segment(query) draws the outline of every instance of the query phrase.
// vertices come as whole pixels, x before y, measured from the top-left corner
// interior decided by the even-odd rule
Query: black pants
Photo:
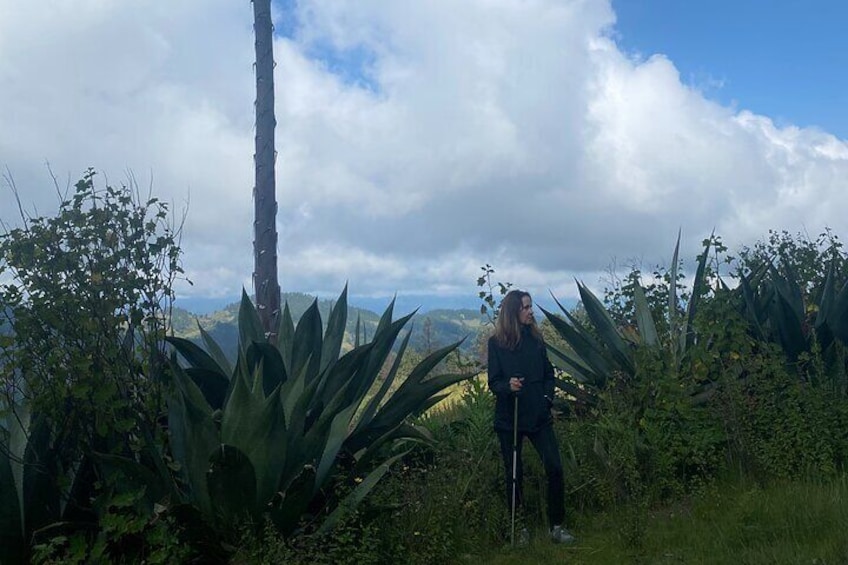
[[[564,519],[564,481],[563,468],[558,447],[552,426],[548,425],[537,431],[531,433],[519,431],[516,455],[516,508],[521,508],[523,504],[523,494],[522,490],[523,478],[522,450],[523,438],[527,437],[539,454],[545,470],[547,481],[547,514],[550,526],[562,524]],[[497,431],[506,474],[507,496],[508,504],[512,510],[513,431]]]

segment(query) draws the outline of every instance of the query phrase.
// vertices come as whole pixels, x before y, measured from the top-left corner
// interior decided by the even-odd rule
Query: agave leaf
[[[677,282],[677,277],[679,265],[679,249],[682,230],[679,229],[678,235],[673,254],[669,276],[668,306],[669,324],[672,345],[676,348],[676,341],[679,334]],[[679,351],[674,350],[676,360]]]
[[[802,320],[797,317],[797,313],[795,307],[787,301],[786,297],[779,291],[775,295],[772,304],[770,320],[774,323],[777,336],[780,344],[791,360],[796,360],[799,354],[807,349],[807,345],[802,326]]]
[[[412,442],[432,445],[435,441],[432,435],[427,429],[422,426],[418,426],[404,422],[389,430],[381,436],[374,440],[354,453],[354,457],[356,462],[354,470],[358,472],[365,470],[372,465],[373,461],[383,453],[383,446],[387,443],[396,440],[407,442]]]
[[[360,347],[360,333],[361,321],[360,316],[361,315],[357,314],[357,319],[355,329],[355,336],[354,347],[355,349]]]
[[[198,387],[206,401],[212,409],[220,409],[223,407],[227,393],[230,387],[230,381],[225,378],[218,372],[200,368],[191,367],[184,370],[186,373]]]
[[[334,363],[339,359],[341,348],[344,338],[347,319],[347,286],[346,284],[341,294],[329,314],[327,327],[325,333],[321,357],[319,372],[323,373]]]
[[[265,396],[269,395],[279,386],[285,383],[288,379],[286,368],[279,350],[271,344],[267,343],[254,342],[247,349],[246,353],[247,365],[252,373],[261,365],[260,378]]]
[[[244,289],[243,289],[238,318],[240,349],[245,352],[247,348],[252,342],[267,342],[265,333],[261,321],[254,305]]]
[[[831,260],[828,268],[828,272],[823,285],[821,296],[819,302],[819,306],[815,322],[815,326],[817,329],[827,324],[829,315],[833,307],[835,300],[835,261]]]
[[[546,343],[547,348],[552,357],[551,361],[554,366],[566,372],[578,382],[598,385],[602,386],[605,382],[605,377],[596,373],[577,357],[571,355],[561,350],[552,344]]]
[[[280,324],[277,337],[277,347],[283,359],[283,361],[288,372],[292,372],[292,359],[294,336],[295,330],[291,312],[287,301],[283,310],[283,314],[280,318]]]
[[[356,405],[352,405],[336,414],[329,429],[325,446],[317,469],[313,496],[320,489],[327,477],[334,464],[339,451],[347,437],[351,420],[357,407]]]
[[[304,391],[306,390],[307,382],[306,373],[308,369],[308,363],[303,365],[299,373],[292,379],[290,379],[282,386],[280,395],[283,403],[283,408],[286,418],[286,426],[290,428],[293,426],[292,416],[293,416],[295,409],[296,402],[303,400]]]
[[[320,384],[320,390],[316,391],[317,397],[311,409],[313,410],[312,419],[317,419],[336,397],[343,388],[356,386],[356,380],[360,378],[359,374],[372,348],[372,344],[367,344],[355,348],[341,357],[338,362],[331,366],[328,372],[324,374]],[[336,404],[341,406],[341,401]],[[342,396],[347,398],[346,394]]]
[[[396,297],[393,297],[392,299],[379,320],[377,328],[375,332],[375,336],[382,331],[387,331],[392,322],[394,306],[396,301]]]
[[[179,388],[169,401],[169,427],[171,448],[175,458],[181,465],[184,477],[191,489],[191,497],[205,515],[211,515],[212,507],[206,483],[206,475],[210,454],[219,444],[217,431],[213,421],[211,408],[204,400],[201,392],[181,368],[172,363],[175,380]]]
[[[348,450],[355,452],[399,425],[410,415],[419,414],[440,400],[432,397],[438,392],[454,384],[468,379],[472,375],[454,374],[445,374],[432,377],[408,389],[403,393],[396,391],[380,409],[370,423],[352,435],[348,442]]]
[[[199,323],[197,325],[203,342],[209,354],[224,374],[228,377],[233,374],[233,369],[232,365],[220,346],[209,333],[202,328]]]
[[[364,478],[351,493],[347,495],[330,515],[326,518],[317,532],[319,535],[327,533],[333,529],[338,522],[344,518],[358,506],[358,505],[382,478],[390,467],[390,465],[408,453],[408,450],[389,459],[375,469]]]
[[[656,327],[647,300],[644,290],[637,280],[633,285],[636,319],[638,328],[643,343],[652,348],[658,344],[658,339]]]
[[[12,472],[12,463],[10,459],[7,445],[0,445],[0,563],[24,563],[24,542],[26,536],[18,490],[15,483],[15,478]]]
[[[416,365],[401,385],[392,396],[403,395],[412,390],[419,390],[426,384],[436,382],[440,376],[435,376],[427,378],[430,374],[443,360],[460,346],[463,341],[460,341],[448,346],[438,349],[427,356]]]
[[[367,358],[364,368],[357,376],[357,387],[348,387],[347,403],[359,402],[364,395],[369,391],[384,365],[393,347],[399,333],[416,312],[413,312],[393,322],[386,324],[380,323],[371,342],[371,350]],[[390,313],[392,307],[391,304],[382,318],[385,319]]]
[[[848,345],[848,280],[834,297],[833,304],[828,314],[828,324],[836,337],[845,345]]]
[[[235,380],[235,385],[223,413],[221,425],[221,438],[223,443],[237,448],[246,455],[251,462],[255,473],[256,504],[261,506],[270,501],[276,489],[284,464],[288,437],[284,414],[281,404],[279,390],[275,390],[266,397],[261,387],[250,391],[243,376],[239,375]],[[261,365],[255,369],[261,382]]]
[[[223,444],[213,451],[208,460],[208,471],[206,475],[207,488],[211,499],[215,515],[224,519],[225,523],[233,524],[236,518],[245,517],[249,514],[258,515],[255,511],[257,507],[256,500],[257,494],[255,469],[247,455],[234,446]]]
[[[22,475],[20,481],[22,498],[21,507],[25,533],[29,533],[60,520],[60,514],[61,493],[55,479],[59,473],[59,463],[51,444],[51,429],[46,419],[37,414],[32,416],[28,427],[22,462]],[[17,471],[13,465],[13,474]]]
[[[306,510],[311,500],[315,485],[315,479],[316,471],[313,465],[308,464],[300,466],[289,480],[281,486],[281,499],[271,508],[270,515],[272,520],[284,535],[290,533],[295,527]]]
[[[795,316],[799,321],[804,319],[805,315],[805,309],[801,290],[791,265],[787,264],[784,265],[784,269],[787,273],[786,277],[782,276],[772,265],[769,270],[772,282],[778,294],[783,298],[785,305],[791,308]]]
[[[322,323],[317,301],[317,298],[303,314],[298,323],[295,331],[293,344],[291,373],[298,374],[305,370],[307,384],[312,379],[317,377],[321,361],[320,356],[322,349]]]
[[[706,273],[706,266],[709,249],[714,235],[714,231],[710,238],[706,241],[704,249],[702,253],[698,258],[698,263],[695,276],[693,282],[693,289],[691,298],[687,307],[687,316],[686,325],[684,329],[685,336],[685,340],[683,348],[684,352],[688,351],[694,343],[695,335],[694,326],[694,322],[702,296],[706,293],[707,288]]]
[[[543,312],[559,335],[568,343],[574,352],[587,366],[591,368],[592,372],[602,378],[603,382],[599,381],[595,383],[601,386],[609,377],[613,370],[612,362],[604,356],[600,345],[588,333],[579,331],[578,329],[561,318],[541,308]]]
[[[29,407],[25,404],[13,408],[8,414],[9,446],[9,454],[10,469],[14,483],[15,490],[17,494],[21,528],[24,528],[26,504],[24,498],[24,460],[28,444],[31,419],[31,413]]]
[[[560,378],[556,378],[555,383],[556,387],[573,397],[576,401],[591,405],[597,404],[598,400],[597,392],[594,390],[585,390],[566,380]]]
[[[755,331],[758,338],[762,340],[766,339],[766,334],[761,324],[762,316],[759,312],[757,303],[757,299],[750,281],[749,277],[743,275],[740,279],[740,287],[742,295],[744,307],[744,315],[748,322]]]
[[[0,444],[0,562],[22,563],[27,537],[25,526],[25,506],[23,484],[23,460],[27,445],[27,437],[30,421],[30,412],[24,405],[9,409],[7,416],[8,443]]]
[[[405,336],[400,346],[392,366],[377,393],[373,396],[357,421],[356,430],[358,430],[370,423],[380,404],[389,390],[396,376],[412,333],[410,330]]]
[[[223,379],[228,380],[232,371],[223,367],[210,355],[200,347],[188,339],[170,336],[165,338],[167,342],[171,344],[179,355],[181,355],[191,367],[202,369],[206,371],[218,373]]]

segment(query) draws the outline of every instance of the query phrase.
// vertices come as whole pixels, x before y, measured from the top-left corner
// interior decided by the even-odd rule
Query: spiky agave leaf
[[[234,387],[222,415],[221,428],[221,439],[222,443],[238,448],[251,462],[255,475],[255,500],[250,501],[254,514],[270,502],[277,488],[287,453],[287,431],[280,396],[279,386],[266,396],[262,386],[256,386],[250,389],[245,374],[237,374],[234,378]],[[262,379],[263,364],[254,368],[257,379]]]
[[[635,311],[637,327],[643,344],[652,347],[656,346],[659,342],[656,327],[644,290],[637,280],[633,286]]]

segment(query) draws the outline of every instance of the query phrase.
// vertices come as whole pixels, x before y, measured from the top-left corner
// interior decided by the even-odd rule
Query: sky
[[[276,116],[279,270],[282,289],[334,297],[347,282],[354,299],[387,300],[392,296],[428,307],[478,304],[476,280],[485,264],[495,267],[495,277],[531,291],[542,303],[553,294],[567,301],[578,295],[575,278],[600,291],[612,265],[623,275],[633,262],[647,270],[669,264],[678,230],[682,230],[681,255],[690,264],[713,229],[732,249],[755,243],[773,229],[818,234],[827,226],[844,239],[848,226],[848,120],[846,116],[848,39],[838,26],[848,17],[848,7],[837,1],[753,0],[275,0]],[[0,219],[13,225],[18,215],[8,186],[13,179],[27,210],[41,215],[56,212],[57,196],[47,164],[63,186],[76,181],[89,166],[98,170],[101,182],[126,183],[130,177],[186,215],[182,238],[185,271],[194,284],[179,283],[177,305],[232,300],[251,286],[254,101],[252,10],[249,3],[229,0],[47,0],[40,2],[0,1]]]

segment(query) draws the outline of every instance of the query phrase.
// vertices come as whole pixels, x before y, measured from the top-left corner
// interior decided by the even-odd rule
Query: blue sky
[[[617,43],[629,52],[645,55],[662,52],[679,68],[682,80],[702,89],[705,95],[724,104],[747,108],[753,112],[770,116],[777,122],[805,126],[817,126],[843,138],[848,138],[848,36],[845,26],[848,18],[848,2],[834,0],[612,0],[617,20],[615,26]]]
[[[848,240],[848,122],[846,118],[846,9],[838,2],[686,0],[276,0],[276,132],[280,279],[283,289],[335,297],[348,282],[352,299],[398,300],[426,305],[475,303],[480,266],[493,264],[498,277],[545,298],[550,291],[564,300],[576,297],[575,277],[600,291],[614,269],[620,276],[633,264],[648,272],[670,261],[676,235],[682,227],[681,256],[692,263],[702,240],[715,230],[732,250],[780,229],[816,235],[826,227]],[[40,2],[0,1],[0,170],[9,170],[28,210],[54,211],[57,199],[46,161],[62,184],[76,181],[89,166],[116,185],[131,177],[186,215],[183,233],[184,269],[195,285],[179,284],[179,299],[230,300],[251,287],[254,96],[252,10],[250,4],[228,0]],[[15,223],[15,205],[6,179],[0,178],[0,220]]]

